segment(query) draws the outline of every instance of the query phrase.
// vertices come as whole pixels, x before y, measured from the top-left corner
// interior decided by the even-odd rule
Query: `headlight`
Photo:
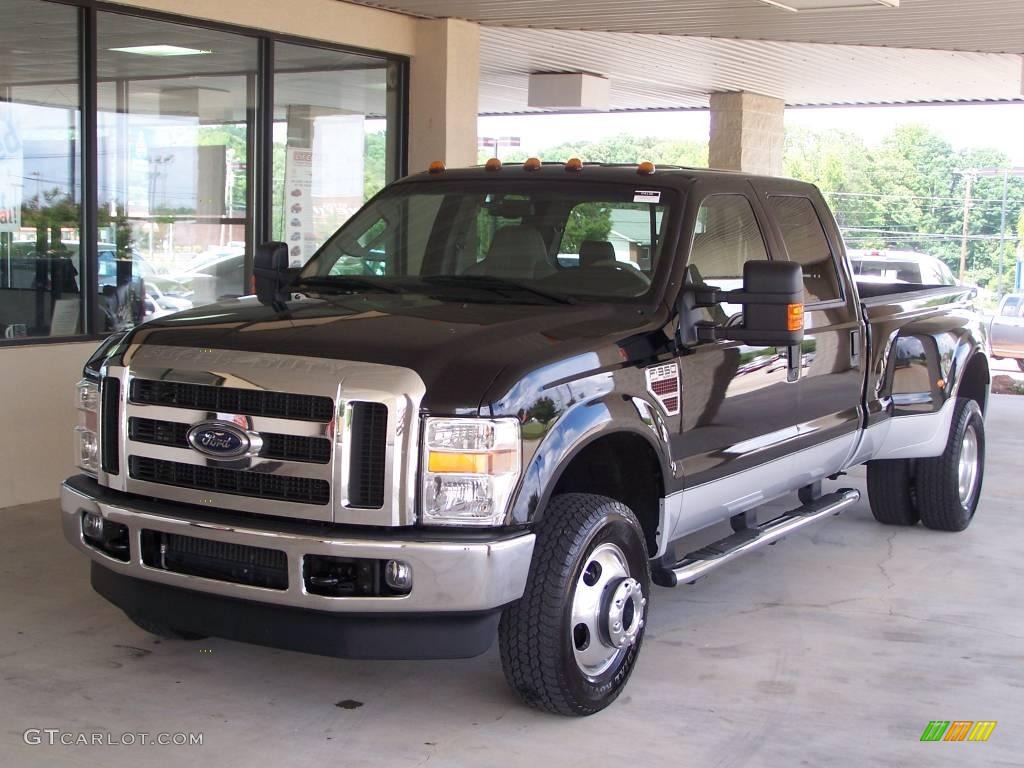
[[[519,477],[521,467],[519,422],[515,419],[456,419],[428,418],[426,422],[423,465],[422,522],[429,525],[493,526],[502,524],[511,497]]]
[[[76,442],[76,466],[95,477],[99,468],[99,448],[97,431],[99,396],[99,386],[94,382],[84,378],[76,384],[75,402],[78,415],[78,423],[75,428]]]

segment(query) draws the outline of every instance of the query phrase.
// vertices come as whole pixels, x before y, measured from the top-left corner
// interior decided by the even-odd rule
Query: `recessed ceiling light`
[[[761,2],[792,12],[849,9],[868,8],[882,6],[898,8],[901,0],[761,0]]]
[[[149,45],[115,48],[108,49],[114,51],[144,55],[161,57],[180,56],[199,55],[212,53],[211,50],[196,49],[172,45],[160,44],[156,45]]]

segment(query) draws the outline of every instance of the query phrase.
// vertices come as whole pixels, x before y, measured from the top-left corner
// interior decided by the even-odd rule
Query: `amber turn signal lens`
[[[432,473],[483,474],[502,474],[511,470],[516,457],[513,451],[496,451],[483,453],[429,451],[428,460],[428,471]]]
[[[441,160],[436,160],[431,162],[428,168],[428,172],[431,174],[438,174],[443,173],[446,169],[445,165]]]
[[[803,330],[804,326],[804,308],[803,304],[790,304],[788,307],[788,331],[793,332],[797,332]]]
[[[487,160],[485,166],[485,170],[490,171],[499,171],[502,167],[502,163],[500,159],[496,158],[491,158]]]
[[[653,175],[656,171],[656,167],[653,163],[648,161],[644,161],[639,164],[636,172],[640,175]]]
[[[535,157],[531,157],[526,160],[523,167],[527,171],[536,171],[541,169],[542,163],[540,159]]]
[[[571,172],[580,172],[583,168],[583,162],[578,158],[572,158],[566,162],[565,166],[565,170]]]

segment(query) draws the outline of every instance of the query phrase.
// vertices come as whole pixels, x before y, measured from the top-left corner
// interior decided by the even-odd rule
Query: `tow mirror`
[[[714,341],[721,340],[738,341],[751,346],[795,346],[802,343],[804,335],[803,277],[802,268],[799,264],[782,261],[747,261],[744,266],[743,289],[724,292],[712,286],[693,285],[687,288],[694,306],[710,307],[722,303],[742,305],[742,323],[735,325],[721,325],[705,322],[696,323],[696,341]]]
[[[286,243],[273,241],[258,245],[255,249],[253,274],[256,294],[260,302],[266,304],[273,304],[282,302],[287,299],[287,294],[284,290],[290,280],[289,265],[289,251]]]

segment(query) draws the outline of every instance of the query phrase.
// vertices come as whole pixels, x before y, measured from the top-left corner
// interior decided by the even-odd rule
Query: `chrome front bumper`
[[[240,524],[217,521],[199,511],[195,517],[185,517],[176,505],[135,500],[109,491],[92,480],[80,475],[64,483],[61,494],[62,524],[67,541],[99,564],[117,574],[184,589],[238,599],[341,614],[470,612],[494,609],[519,599],[524,591],[536,537],[532,533],[455,536],[442,537],[415,531],[389,533],[385,535],[336,533],[333,529],[312,532],[302,525],[247,518]],[[147,529],[215,541],[282,550],[288,559],[288,588],[283,590],[265,588],[176,573],[146,566],[141,559],[141,531]],[[410,593],[402,596],[330,597],[308,593],[304,588],[303,559],[307,555],[403,560],[411,565],[414,583]],[[85,543],[80,522],[85,511],[129,527],[129,562],[115,559]]]

